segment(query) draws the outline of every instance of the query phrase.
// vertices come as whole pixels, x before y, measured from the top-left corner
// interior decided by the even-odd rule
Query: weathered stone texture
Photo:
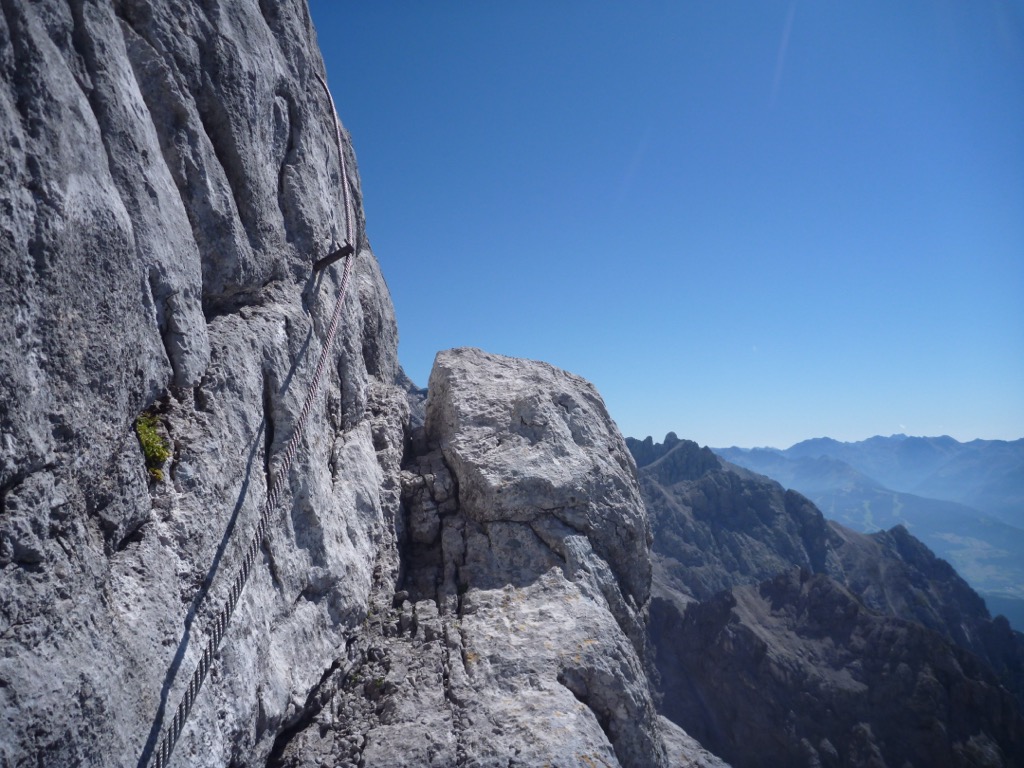
[[[173,709],[205,639],[212,604],[217,607],[251,533],[279,451],[291,434],[333,311],[341,264],[314,276],[310,266],[344,239],[340,173],[331,112],[316,75],[324,70],[304,2],[1,2],[0,20],[0,422],[0,765],[137,765],[163,702]],[[366,614],[374,579],[392,589],[397,563],[393,531],[407,402],[396,387],[396,334],[388,290],[362,235],[361,212],[355,224],[360,249],[338,340],[291,472],[287,495],[178,750],[179,764],[219,766],[261,760]],[[161,482],[151,481],[132,425],[144,409],[153,409],[172,451]],[[359,201],[354,159],[347,144],[349,183]],[[199,605],[195,597],[210,578],[210,601]]]
[[[413,434],[410,457],[403,472],[402,587],[391,606],[370,618],[361,642],[371,649],[331,682],[335,696],[281,753],[282,765],[493,766],[575,765],[654,766],[669,764],[662,727],[655,712],[644,665],[650,566],[647,522],[626,446],[590,383],[545,364],[460,349],[441,353],[436,360],[427,397],[425,429]]]
[[[339,288],[341,263],[317,273],[311,267],[346,239],[341,190],[348,184],[356,202],[355,266],[339,333],[260,556],[173,758],[176,765],[588,765],[659,766],[668,760],[662,730],[670,729],[673,755],[692,746],[657,718],[646,677],[651,535],[629,455],[593,386],[554,367],[463,350],[440,354],[428,400],[397,368],[397,338],[390,296],[364,236],[355,158],[346,142],[348,179],[341,179],[331,112],[316,75],[324,73],[307,10],[302,2],[0,1],[0,171],[0,542],[0,765],[139,766],[156,744],[161,724],[172,715],[240,561],[307,395]],[[149,468],[134,426],[140,413],[152,414],[171,455]]]

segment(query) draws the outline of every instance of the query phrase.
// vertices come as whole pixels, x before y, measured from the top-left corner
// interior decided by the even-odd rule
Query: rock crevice
[[[589,383],[546,365],[462,349],[439,354],[428,390],[425,427],[412,430],[401,477],[403,515],[397,528],[401,560],[398,588],[389,604],[370,616],[358,641],[367,649],[358,668],[337,683],[332,715],[323,714],[282,753],[282,765],[313,766],[320,760],[396,765],[580,765],[667,766],[668,757],[647,681],[643,633],[648,590],[631,571],[649,569],[646,522],[623,441]],[[569,412],[557,403],[580,403],[574,431],[556,414]],[[523,402],[533,403],[529,435],[521,434]],[[572,528],[558,519],[566,506],[576,507]],[[628,550],[639,540],[645,544],[638,554]],[[634,593],[625,592],[624,584],[638,586]]]

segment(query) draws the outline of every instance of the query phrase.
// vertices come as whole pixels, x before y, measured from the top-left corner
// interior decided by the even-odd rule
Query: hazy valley
[[[963,444],[949,437],[926,438],[895,435],[846,444],[825,437],[801,442],[787,449],[763,448],[719,448],[714,451],[730,462],[765,475],[813,500],[826,516],[860,532],[871,532],[903,525],[955,568],[989,603],[993,613],[1004,613],[1018,629],[1024,627],[1024,441],[973,441]]]

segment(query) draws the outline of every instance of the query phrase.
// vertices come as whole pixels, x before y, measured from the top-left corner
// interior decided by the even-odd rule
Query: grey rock
[[[469,349],[440,353],[431,375],[425,430],[436,441],[460,483],[460,505],[468,518],[482,524],[496,520],[530,524],[540,538],[558,542],[567,528],[582,534],[611,571],[612,579],[601,581],[618,620],[638,647],[642,645],[642,627],[637,627],[637,610],[649,599],[651,531],[635,479],[635,465],[598,394],[587,381],[543,363],[527,366],[521,361]],[[571,562],[574,553],[567,551],[556,553]]]
[[[654,708],[646,673],[644,633],[650,574],[647,521],[624,442],[590,383],[545,364],[460,349],[439,354],[430,380],[425,431],[411,440],[422,449],[408,461],[402,475],[404,516],[401,589],[391,608],[370,621],[360,643],[379,652],[360,654],[362,664],[337,680],[330,712],[322,711],[282,752],[280,765],[313,766],[319,759],[371,766],[466,765],[560,765],[653,766],[669,764],[661,725]]]
[[[0,161],[6,182],[0,196],[0,765],[145,765],[184,691],[254,530],[268,489],[284,470],[282,453],[306,413],[308,417],[248,583],[175,751],[172,765],[667,765],[665,729],[675,750],[681,735],[659,721],[651,696],[646,626],[651,580],[650,531],[628,451],[592,385],[550,366],[460,350],[440,355],[427,400],[400,372],[392,301],[366,238],[354,154],[345,136],[346,179],[340,171],[334,120],[317,76],[324,72],[307,9],[301,0],[231,2],[0,0]],[[340,287],[342,263],[312,270],[349,238],[356,250],[352,279],[318,394],[305,406]],[[165,458],[146,457],[135,424],[145,413],[168,450]],[[356,203],[351,238],[341,210],[346,187]]]
[[[661,716],[659,721],[671,765],[680,768],[731,768],[728,764],[707,750],[695,739],[671,720]]]
[[[628,440],[641,466],[640,481],[654,529],[654,574],[649,629],[656,652],[661,712],[735,766],[1016,765],[1024,726],[1019,690],[1024,664],[1024,637],[1012,632],[1004,619],[991,620],[982,601],[952,569],[902,528],[866,537],[828,521],[805,498],[765,478],[727,464],[708,450],[670,434],[664,444]]]
[[[339,286],[341,263],[315,275],[310,267],[342,241],[341,182],[331,113],[315,74],[324,72],[305,3],[63,2],[3,2],[0,17],[0,159],[6,184],[0,190],[0,692],[0,765],[136,765],[160,718],[175,706],[245,546],[307,391]],[[365,617],[376,584],[390,594],[398,571],[394,531],[407,405],[395,382],[397,338],[388,290],[364,239],[361,213],[355,223],[359,250],[339,338],[289,476],[286,496],[176,753],[177,764],[218,766],[262,761]],[[171,450],[161,483],[150,480],[134,427],[135,418],[146,409],[155,413]],[[351,187],[360,201],[354,159],[346,142]]]

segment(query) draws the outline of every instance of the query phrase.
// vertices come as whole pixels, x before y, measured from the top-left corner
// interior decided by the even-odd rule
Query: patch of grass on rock
[[[170,456],[170,446],[158,431],[159,421],[155,415],[144,413],[136,419],[135,428],[145,459],[148,471],[151,477],[158,482],[163,480],[163,465]]]

